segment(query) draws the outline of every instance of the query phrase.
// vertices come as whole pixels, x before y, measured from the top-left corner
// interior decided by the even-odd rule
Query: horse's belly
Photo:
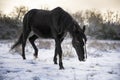
[[[38,27],[33,27],[32,29],[35,34],[40,37],[45,38],[52,38],[52,33],[50,27],[44,26],[36,26]]]

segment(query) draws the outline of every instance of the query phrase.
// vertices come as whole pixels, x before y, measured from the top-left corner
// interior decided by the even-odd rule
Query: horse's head
[[[75,29],[73,30],[74,32],[72,43],[74,48],[75,48],[76,52],[78,56],[78,59],[81,61],[85,61],[85,58],[87,58],[87,55],[85,51],[86,49],[85,50],[85,45],[87,40],[85,34],[84,35],[85,30],[85,26],[84,25],[82,30],[79,25],[75,25]]]

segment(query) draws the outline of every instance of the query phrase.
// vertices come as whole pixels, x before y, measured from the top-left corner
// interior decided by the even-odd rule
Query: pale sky
[[[52,9],[58,6],[59,6],[69,11],[74,13],[75,12],[79,11],[80,10],[92,9],[93,8],[101,10],[108,10],[106,9],[113,10],[119,10],[120,12],[120,0],[0,0],[0,11],[1,9],[4,13],[8,13],[10,12],[15,8],[13,7],[23,5],[29,7],[30,9],[35,8],[36,8],[40,9],[41,7],[42,6],[49,7],[49,9]]]

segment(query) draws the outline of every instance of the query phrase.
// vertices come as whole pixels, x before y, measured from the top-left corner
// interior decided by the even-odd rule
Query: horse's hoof
[[[23,60],[26,60],[26,58],[23,58]]]
[[[64,67],[61,67],[58,69],[63,70],[64,70]]]
[[[34,56],[35,58],[39,58],[38,57],[35,53]]]
[[[57,62],[54,62],[54,64],[57,64]]]
[[[26,57],[24,56],[22,56],[23,60],[26,60]]]

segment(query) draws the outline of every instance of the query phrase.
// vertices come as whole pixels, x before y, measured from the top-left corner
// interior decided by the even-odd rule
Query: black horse
[[[78,57],[80,61],[84,61],[85,59],[85,57],[84,46],[87,40],[85,34],[84,35],[85,27],[82,28],[84,29],[81,29],[77,22],[65,11],[62,8],[58,7],[50,11],[48,10],[43,10],[33,9],[29,11],[28,12],[24,17],[23,22],[23,31],[17,42],[10,48],[13,49],[17,46],[22,44],[22,55],[23,59],[26,59],[25,54],[25,49],[26,41],[31,31],[33,31],[34,34],[29,38],[29,40],[33,47],[35,51],[34,57],[35,55],[36,59],[38,55],[38,50],[34,42],[37,38],[41,37],[42,38],[51,38],[55,40],[55,51],[54,60],[53,60],[56,65],[57,63],[57,55],[59,55],[59,63],[60,69],[64,69],[62,61],[62,54],[61,43],[64,39],[65,36],[68,31],[72,37],[72,42],[73,46],[75,49],[77,53]]]

